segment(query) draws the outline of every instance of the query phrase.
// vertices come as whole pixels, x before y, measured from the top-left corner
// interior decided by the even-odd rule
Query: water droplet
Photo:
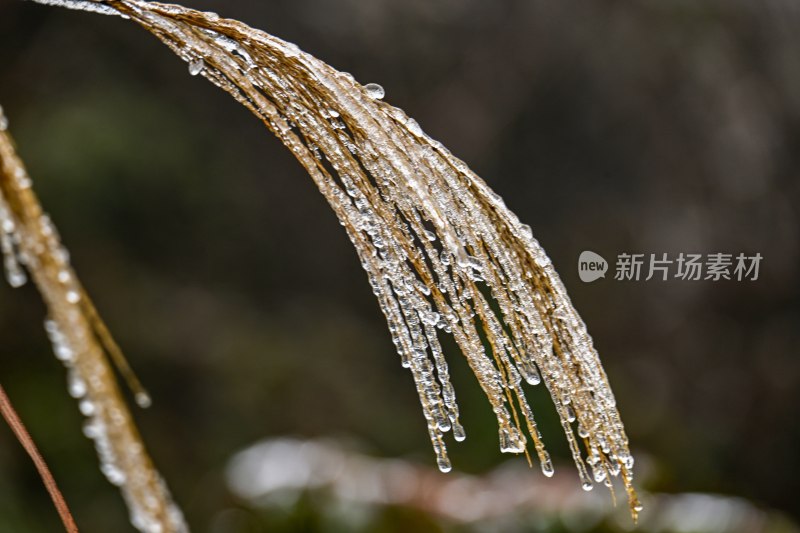
[[[586,481],[582,482],[582,487],[584,491],[591,491],[593,488],[593,484],[589,481]]]
[[[421,282],[417,283],[417,287],[421,293],[425,295],[426,296],[430,296],[431,294],[431,288]]]
[[[554,468],[551,460],[548,453],[547,455],[545,451],[544,459],[541,463],[541,467],[543,474],[547,477],[552,477],[554,474]]]
[[[522,361],[518,366],[520,372],[528,384],[535,386],[541,383],[541,377],[535,366],[532,362],[528,361]]]
[[[149,408],[152,404],[152,400],[149,394],[146,392],[141,391],[141,392],[136,393],[135,398],[136,403],[142,408]]]
[[[4,131],[8,129],[9,123],[7,118],[2,112],[2,110],[0,110],[0,131]]]
[[[95,405],[90,401],[85,399],[79,402],[79,409],[82,414],[86,416],[90,416],[95,413],[96,409]]]
[[[379,100],[384,98],[385,94],[384,88],[380,85],[376,83],[369,83],[364,86],[364,88],[367,94],[370,98]]]
[[[85,395],[87,390],[86,384],[75,371],[70,371],[68,375],[68,391],[70,395],[74,398],[79,398]]]
[[[70,303],[74,304],[80,301],[81,298],[79,293],[76,291],[72,290],[67,292],[66,296],[66,300]]]
[[[462,442],[467,438],[463,426],[457,421],[453,423],[453,435],[456,441]]]
[[[572,407],[568,406],[566,410],[567,418],[568,422],[573,422],[576,420],[576,416],[574,411]]]
[[[423,137],[423,131],[418,122],[414,118],[410,118],[406,121],[406,125],[409,131],[414,135],[418,137]]]
[[[50,338],[52,339],[54,335],[59,333],[58,327],[55,321],[51,319],[46,319],[44,322],[44,326],[45,330]]]
[[[621,456],[620,457],[620,461],[624,467],[628,470],[632,469],[634,465],[634,459],[632,455],[623,455]]]
[[[500,438],[500,451],[503,453],[512,453],[516,454],[523,453],[525,449],[526,439],[515,429],[510,430],[503,428],[499,432]]]
[[[432,312],[424,312],[420,313],[420,318],[422,322],[428,325],[432,326],[436,326],[440,320],[440,316],[439,313],[431,311]],[[430,289],[428,288],[427,294],[430,294]]]
[[[189,63],[188,68],[190,75],[195,76],[199,74],[203,71],[205,67],[205,61],[201,58],[197,58],[199,59],[194,60]]]
[[[602,483],[605,479],[607,475],[605,469],[601,467],[594,469],[593,474],[595,482],[600,483]]]
[[[440,456],[437,460],[437,465],[440,471],[444,473],[448,473],[452,470],[452,466],[450,460],[445,456]]]
[[[15,177],[17,184],[20,189],[29,189],[32,185],[32,180],[19,168],[15,173]]]
[[[62,361],[69,361],[74,358],[74,354],[73,350],[64,344],[59,343],[54,345],[54,352],[57,358]]]
[[[86,437],[92,439],[96,439],[102,435],[102,430],[100,426],[95,420],[89,419],[84,423],[83,428],[83,432]]]
[[[27,281],[27,277],[25,273],[16,265],[14,265],[14,268],[10,268],[6,264],[6,270],[7,272],[6,277],[8,282],[10,286],[14,288],[18,288],[24,285]]]
[[[107,462],[102,464],[100,468],[102,473],[104,474],[110,483],[116,486],[120,486],[126,481],[126,477],[124,473],[117,467],[110,463]]]

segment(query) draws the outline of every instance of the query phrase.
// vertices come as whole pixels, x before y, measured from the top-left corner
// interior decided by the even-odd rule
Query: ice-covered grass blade
[[[187,530],[181,513],[173,502],[165,485],[148,455],[118,386],[107,354],[116,362],[131,385],[140,404],[149,403],[149,397],[136,379],[71,267],[69,255],[48,215],[44,213],[32,188],[32,182],[16,151],[8,130],[8,122],[0,107],[0,237],[7,279],[12,286],[21,286],[29,275],[44,299],[48,312],[44,327],[53,345],[55,355],[67,368],[68,393],[79,401],[79,409],[85,417],[84,434],[94,441],[100,461],[100,469],[112,484],[119,486],[128,506],[132,523],[141,531],[147,533],[180,533]]]

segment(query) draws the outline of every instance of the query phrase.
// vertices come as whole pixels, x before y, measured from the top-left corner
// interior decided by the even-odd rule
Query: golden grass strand
[[[10,284],[17,286],[24,282],[25,276],[20,266],[24,266],[44,299],[48,312],[45,328],[54,347],[55,355],[66,365],[69,391],[79,402],[80,411],[87,417],[83,432],[93,440],[99,456],[101,471],[112,484],[119,486],[129,509],[132,523],[141,531],[149,533],[179,533],[187,530],[180,512],[173,502],[166,487],[148,455],[118,386],[102,344],[110,346],[112,355],[125,362],[116,346],[91,303],[70,264],[68,253],[61,243],[55,227],[42,209],[31,187],[32,183],[7,131],[4,126],[0,131],[0,227],[7,274]],[[0,125],[7,126],[7,122],[0,108]]]

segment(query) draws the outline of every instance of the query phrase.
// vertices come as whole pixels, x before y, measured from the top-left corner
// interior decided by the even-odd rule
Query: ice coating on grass
[[[48,308],[44,329],[51,342],[55,356],[67,368],[67,390],[78,402],[78,409],[85,417],[84,434],[94,442],[102,472],[110,483],[119,487],[128,506],[132,523],[143,533],[180,533],[188,530],[182,516],[147,454],[116,384],[106,353],[117,349],[72,270],[68,253],[61,243],[57,230],[48,216],[43,213],[31,188],[31,180],[14,150],[10,135],[5,131],[0,131],[0,237],[7,279],[12,286],[19,286],[27,280],[26,269],[39,290]],[[0,119],[5,119],[0,107]]]
[[[552,475],[552,465],[521,383],[543,383],[551,394],[584,489],[600,478],[609,487],[611,477],[621,477],[634,519],[640,506],[632,486],[632,459],[615,400],[591,339],[551,262],[527,226],[508,209],[499,195],[401,110],[382,101],[385,90],[375,83],[361,84],[291,44],[235,21],[177,6],[130,0],[113,0],[108,4],[158,37],[195,70],[246,106],[284,143],[306,169],[335,212],[354,245],[388,325],[402,365],[412,373],[439,469],[451,470],[445,441],[450,431],[457,442],[465,437],[440,338],[451,334],[488,398],[499,427],[499,446],[504,453],[536,453],[545,475]]]
[[[121,15],[117,10],[103,2],[91,0],[34,0],[38,3],[48,5],[63,7],[71,9],[109,15]]]

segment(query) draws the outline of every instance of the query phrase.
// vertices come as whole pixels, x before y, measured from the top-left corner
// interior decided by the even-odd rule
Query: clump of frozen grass
[[[445,472],[452,469],[444,441],[449,433],[456,442],[466,438],[440,338],[452,334],[483,389],[497,418],[500,450],[505,453],[535,453],[546,476],[554,470],[522,387],[523,380],[533,386],[543,382],[552,396],[584,489],[600,483],[612,488],[612,477],[622,478],[634,519],[641,507],[632,486],[633,460],[612,392],[592,342],[550,261],[531,233],[480,178],[399,109],[382,101],[386,91],[375,83],[363,85],[291,44],[236,21],[178,6],[133,0],[36,0],[45,3],[118,14],[136,22],[159,38],[187,63],[190,74],[204,76],[249,109],[292,151],[325,196],[354,244],[389,327],[403,366],[410,371],[416,384],[439,469]]]

